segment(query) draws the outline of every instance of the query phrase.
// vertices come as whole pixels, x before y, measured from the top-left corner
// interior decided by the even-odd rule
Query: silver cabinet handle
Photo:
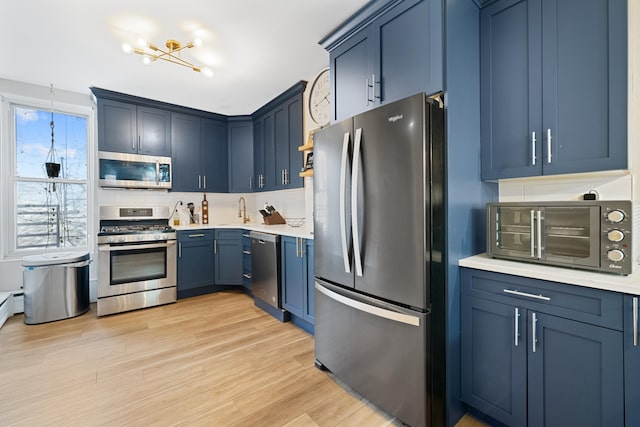
[[[180,259],[182,256],[182,244],[180,243],[178,243],[178,249],[179,255],[178,255]]]
[[[251,253],[250,251],[244,250],[243,249],[243,254],[248,255],[252,254]]]
[[[552,162],[551,143],[552,138],[551,133],[551,128],[547,129],[547,163],[551,163]]]
[[[248,238],[251,236],[248,234],[244,234],[243,232],[242,237],[246,237]]]
[[[191,234],[187,236],[190,238],[196,238],[203,237],[206,235],[204,234]]]
[[[315,285],[315,289],[330,298],[340,303],[371,315],[406,324],[418,327],[420,326],[420,318],[418,317],[382,308],[361,302],[347,297],[332,291],[328,289],[316,282]]]
[[[536,231],[537,237],[537,259],[541,259],[542,257],[542,221],[543,217],[542,215],[542,211],[538,210],[537,213],[537,227]]]
[[[198,175],[198,188],[200,189],[202,188],[201,181],[201,175]]]
[[[305,249],[305,242],[303,238],[299,238],[300,240],[300,257],[303,258],[306,252]]]
[[[253,189],[253,178],[251,175],[249,178],[249,189]]]
[[[206,189],[207,188],[206,179],[206,175],[203,175],[203,189]]]
[[[296,257],[299,257],[299,240],[296,236]]]
[[[639,343],[638,329],[639,325],[638,324],[638,297],[633,297],[633,343],[634,347],[638,347]]]
[[[516,347],[518,346],[519,336],[519,321],[520,313],[519,315],[519,310],[516,306],[514,314],[515,329],[514,336],[514,346]]]
[[[341,161],[340,178],[339,200],[340,222],[341,238],[342,254],[345,272],[349,273],[351,272],[349,259],[349,255],[347,243],[346,206],[345,193],[348,153],[348,149],[350,136],[349,132],[344,134],[343,141],[343,145]]]
[[[252,277],[252,275],[244,273],[243,272],[243,277],[247,279],[251,279]]]
[[[354,254],[356,273],[358,276],[362,276],[362,263],[360,245],[360,237],[358,219],[358,183],[360,164],[360,150],[362,135],[362,128],[357,128],[355,134],[355,142],[353,154],[352,176],[351,197],[352,230]]]
[[[284,176],[284,169],[282,169],[281,172],[281,185],[284,185],[285,184],[284,179],[285,179]]]
[[[365,94],[366,102],[366,106],[369,106],[369,104],[371,101],[371,99],[369,97],[369,89],[370,87],[368,78],[366,78],[365,81],[365,90],[366,90]]]
[[[533,314],[532,312],[532,352],[535,353],[536,351],[536,346],[537,342],[536,331],[537,319],[535,311]]]
[[[535,132],[536,131],[532,132],[531,140],[532,156],[532,165],[535,166],[536,164],[536,134]]]
[[[285,169],[285,185],[288,185],[289,183],[289,174],[288,169]]]
[[[519,296],[530,298],[547,301],[549,301],[552,299],[549,297],[547,297],[541,294],[537,295],[518,291],[516,290],[507,289],[503,289],[503,292],[506,293]]]
[[[217,240],[214,239],[214,255],[217,254]]]
[[[376,101],[376,93],[375,95],[376,89],[376,85],[375,74],[372,74],[372,102],[375,103]]]
[[[139,134],[138,139],[138,151],[141,152],[142,150],[141,141],[141,137]]]
[[[535,224],[535,212],[534,210],[530,210],[530,254],[533,259],[535,256],[535,240],[534,236]]]

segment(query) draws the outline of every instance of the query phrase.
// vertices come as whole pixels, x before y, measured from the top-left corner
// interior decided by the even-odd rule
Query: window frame
[[[44,87],[47,97],[43,90],[42,97],[28,97],[17,95],[2,94],[2,114],[0,118],[0,141],[2,145],[0,152],[0,165],[3,171],[0,177],[0,200],[10,200],[0,210],[5,220],[0,221],[0,229],[4,237],[0,238],[0,255],[3,260],[19,259],[27,255],[45,252],[91,251],[95,244],[94,204],[95,190],[93,185],[95,172],[95,107],[89,102],[85,105],[63,102],[56,99],[59,91],[54,90],[53,109],[55,113],[83,116],[86,118],[87,158],[87,171],[86,180],[64,179],[57,179],[58,182],[86,185],[86,194],[87,218],[86,225],[87,241],[85,246],[59,248],[54,246],[28,249],[17,249],[17,213],[16,209],[17,203],[16,182],[47,182],[46,178],[41,179],[16,176],[16,126],[15,113],[16,107],[47,111],[51,111],[51,101],[49,89]]]

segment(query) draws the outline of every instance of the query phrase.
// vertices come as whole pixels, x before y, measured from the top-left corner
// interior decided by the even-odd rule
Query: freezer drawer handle
[[[375,316],[410,325],[420,327],[420,317],[413,316],[374,306],[357,301],[346,297],[332,291],[316,283],[315,287],[319,292],[336,301],[360,311],[371,314]]]
[[[514,290],[507,289],[503,289],[503,292],[506,293],[514,295],[526,297],[536,299],[547,301],[549,301],[552,299],[549,297],[547,297],[541,294],[537,295],[522,292]]]
[[[345,272],[350,273],[351,271],[349,259],[349,253],[347,244],[346,204],[345,198],[346,194],[346,176],[347,170],[348,152],[350,135],[348,132],[344,134],[343,141],[343,145],[341,162],[339,203],[340,215],[341,239],[342,254]]]
[[[356,275],[361,277],[363,276],[362,265],[362,257],[360,247],[360,237],[358,219],[358,189],[359,185],[358,181],[360,165],[360,151],[362,135],[362,128],[357,128],[355,134],[355,142],[353,154],[352,179],[351,197],[352,223],[352,232]]]

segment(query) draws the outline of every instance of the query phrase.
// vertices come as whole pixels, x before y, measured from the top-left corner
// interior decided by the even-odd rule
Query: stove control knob
[[[618,223],[623,221],[625,218],[625,213],[620,210],[612,210],[607,214],[607,218],[610,222],[614,223]]]
[[[621,250],[615,249],[611,250],[607,253],[607,258],[611,261],[615,262],[619,262],[623,260],[625,258],[625,254]]]
[[[607,237],[609,241],[614,242],[619,242],[623,240],[624,238],[624,233],[621,231],[617,229],[613,229],[607,233]]]
[[[161,235],[155,235],[155,240],[161,240]]]
[[[145,238],[142,236],[138,236],[138,240],[141,241]]]
[[[124,243],[126,241],[125,237],[120,237],[118,240],[119,242]]]
[[[114,243],[114,241],[115,241],[113,237],[109,237],[108,239],[108,243]]]

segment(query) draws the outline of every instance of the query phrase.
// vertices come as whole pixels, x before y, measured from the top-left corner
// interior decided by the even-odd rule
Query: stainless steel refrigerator
[[[348,386],[390,414],[412,426],[437,425],[443,423],[444,401],[444,256],[444,111],[424,94],[418,94],[337,123],[314,134],[315,359],[317,367],[328,370]]]

